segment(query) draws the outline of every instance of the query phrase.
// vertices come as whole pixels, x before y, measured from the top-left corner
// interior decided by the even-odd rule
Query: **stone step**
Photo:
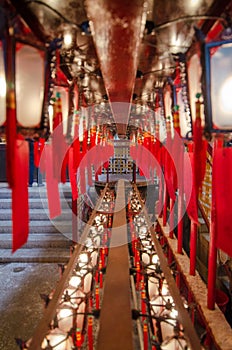
[[[47,198],[29,198],[29,208],[32,209],[48,209],[48,201],[45,199]],[[12,201],[11,198],[1,198],[0,201],[0,209],[2,214],[2,210],[7,209],[11,209],[12,205]],[[66,209],[71,208],[71,199],[69,198],[64,198],[60,200],[61,205],[61,209],[62,208]]]
[[[40,187],[34,186],[36,187],[28,187],[28,194],[30,198],[47,198],[47,193],[46,186]],[[70,183],[65,183],[67,184],[60,184],[59,186],[60,198],[71,198],[72,196],[71,190]],[[11,198],[11,190],[8,186],[8,185],[4,183],[0,183],[0,199],[5,198]]]
[[[54,248],[46,249],[40,248],[26,249],[22,248],[15,251],[17,252],[12,253],[11,249],[0,249],[0,263],[22,262],[27,263],[33,262],[36,263],[66,263],[69,261],[70,257],[70,252],[68,248],[67,247],[67,251],[63,249]]]
[[[40,221],[35,220],[34,221],[30,221],[29,228],[29,232],[34,233],[55,233],[59,232],[66,233],[72,232],[72,222],[62,221],[57,222],[55,227],[52,221],[46,220],[47,221],[38,220]],[[12,231],[12,222],[9,220],[1,220],[0,232],[0,236],[5,233],[11,233]]]
[[[61,234],[57,233],[49,234],[43,233],[45,234],[36,233],[38,234],[29,234],[28,240],[27,242],[23,247],[23,249],[42,248],[58,248],[69,249],[73,242],[66,237]],[[0,249],[11,249],[12,245],[12,236],[9,232],[8,234],[1,234],[0,237]]]
[[[46,186],[40,187],[35,186],[28,188],[29,200],[29,216],[30,218],[28,242],[21,248],[12,254],[12,226],[11,191],[6,184],[0,183],[0,263],[10,263],[14,262],[19,263],[67,263],[70,257],[70,248],[72,244],[72,228],[71,193],[70,184],[59,185],[60,197],[62,212],[60,216],[52,220],[49,217],[48,204]]]
[[[44,220],[50,221],[48,210],[44,209],[30,209],[29,211],[29,215],[30,221],[35,220],[39,221],[40,220],[46,221]],[[56,220],[64,220],[68,221],[72,220],[72,212],[70,208],[68,209],[63,209],[61,215],[56,217]],[[12,210],[10,209],[2,209],[0,219],[4,221],[11,220],[12,218]]]

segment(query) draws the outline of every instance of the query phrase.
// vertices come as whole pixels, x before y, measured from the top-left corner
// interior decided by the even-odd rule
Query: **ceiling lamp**
[[[188,68],[188,77],[189,91],[190,103],[192,120],[195,121],[196,117],[196,106],[195,108],[196,100],[196,96],[197,94],[202,92],[201,89],[201,79],[202,69],[200,61],[200,57],[198,53],[194,53],[191,57],[189,61]]]
[[[14,70],[15,86],[16,114],[17,126],[17,131],[26,136],[38,136],[44,132],[43,128],[48,127],[48,123],[43,112],[45,93],[45,51],[29,45],[22,44],[17,41],[13,43],[13,52],[12,57]],[[11,86],[12,82],[7,80],[4,65],[4,51],[9,50],[9,47],[3,47],[0,42],[0,107],[0,126],[3,127],[6,121],[6,103],[7,85]],[[6,71],[8,68],[8,60],[5,63]]]
[[[232,81],[232,68],[231,64],[232,48],[232,41],[230,36],[228,41],[222,34],[222,41],[203,43],[202,48],[202,55],[204,67],[203,68],[203,88],[205,112],[205,130],[207,134],[218,133],[228,133],[232,132],[232,101],[231,97]]]

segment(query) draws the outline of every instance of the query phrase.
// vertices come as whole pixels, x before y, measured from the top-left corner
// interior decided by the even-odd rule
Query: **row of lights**
[[[114,194],[111,190],[106,190],[101,204],[98,209],[98,213],[95,217],[92,226],[90,227],[88,236],[83,244],[83,248],[78,257],[76,265],[72,272],[65,289],[56,307],[56,312],[48,332],[41,345],[41,349],[46,350],[80,350],[84,343],[88,350],[94,350],[94,318],[99,318],[100,306],[100,294],[99,287],[103,288],[103,271],[105,267],[107,255],[107,244],[109,237],[108,223],[107,216],[110,216],[113,204]],[[22,344],[21,349],[24,350],[29,348],[31,342],[31,338],[28,342]],[[46,307],[52,298],[53,294],[47,296]]]
[[[143,334],[144,350],[149,349],[149,341],[151,349],[173,350],[189,349],[186,339],[185,339],[182,327],[178,320],[178,313],[175,308],[175,304],[170,294],[168,285],[161,268],[160,263],[146,220],[145,216],[141,210],[141,202],[135,191],[131,194],[130,206],[133,207],[133,213],[129,218],[129,223],[130,227],[133,257],[133,262],[136,279],[137,294],[138,302],[141,306],[139,312],[135,313],[135,317],[140,317],[143,328]],[[188,308],[186,301],[184,300],[185,307]],[[137,204],[137,210],[135,207]],[[148,336],[149,332],[151,336]]]

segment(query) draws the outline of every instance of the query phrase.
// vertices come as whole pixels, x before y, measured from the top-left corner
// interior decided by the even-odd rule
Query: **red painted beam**
[[[127,125],[127,119],[134,86],[138,62],[139,50],[145,22],[145,18],[144,14],[146,9],[143,0],[95,0],[97,1],[87,0],[86,5],[87,14],[90,20],[91,29],[97,53],[99,59],[106,90],[110,101],[116,122],[122,123],[122,119]],[[124,103],[122,109],[118,107],[118,103]]]

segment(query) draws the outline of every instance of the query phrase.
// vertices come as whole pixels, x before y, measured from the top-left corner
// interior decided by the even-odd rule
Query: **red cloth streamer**
[[[6,142],[7,140],[6,149],[6,159],[7,179],[10,187],[13,188],[15,179],[16,177],[14,171],[14,161],[16,145],[16,113],[14,97],[14,92],[10,91],[7,98],[6,124]]]
[[[45,159],[46,159],[44,149],[45,151],[45,141],[44,139],[40,139],[40,156],[39,163],[38,167],[39,167],[41,172],[45,173],[46,168],[46,164]]]
[[[76,172],[77,170],[77,169],[79,166],[81,160],[80,143],[79,138],[76,138],[73,143],[73,165]]]
[[[28,195],[28,185],[29,163],[29,153],[28,142],[23,140],[16,140],[16,146],[13,161],[11,159],[13,172],[15,175],[14,180],[14,184],[12,188],[12,212],[13,234],[13,238],[12,253],[18,249],[27,242],[29,230],[29,218]]]
[[[82,342],[81,330],[82,329],[78,328],[76,330],[76,346],[79,350],[81,348]]]
[[[4,49],[4,61],[6,69],[6,79],[7,83],[6,100],[6,164],[7,180],[10,188],[13,188],[14,183],[15,179],[14,166],[14,160],[16,144],[17,132],[16,109],[15,83],[15,66],[14,62],[15,52],[15,47],[14,38],[6,30],[6,40],[3,41]]]
[[[77,180],[76,179],[76,172],[74,168],[74,161],[73,156],[74,152],[73,147],[70,147],[69,150],[68,162],[69,170],[69,177],[71,186],[72,194],[72,199],[75,200],[78,198]]]
[[[52,138],[52,144],[53,150],[52,154],[53,158],[52,160],[54,169],[53,172],[54,176],[58,179],[58,181],[66,182],[66,177],[67,159],[65,159],[66,152],[68,147],[67,146],[64,135],[63,134],[63,126],[62,105],[61,100],[60,93],[57,93],[57,97],[56,101],[54,105],[53,131]]]
[[[67,175],[67,169],[69,162],[69,154],[68,149],[64,155],[62,164],[61,169],[61,181],[62,183],[66,183]]]
[[[193,127],[194,152],[194,164],[193,162],[194,170],[195,183],[197,194],[197,196],[200,188],[201,188],[202,182],[204,178],[206,166],[207,150],[207,145],[208,147],[207,141],[202,139],[203,129],[201,123],[200,105],[201,105],[199,99],[196,103],[196,118]]]
[[[144,346],[144,350],[148,350],[148,327],[146,319],[143,323],[143,334]]]
[[[50,217],[51,219],[56,217],[57,216],[61,215],[61,209],[59,191],[58,184],[58,180],[53,174],[53,165],[52,158],[53,160],[52,153],[53,149],[51,145],[47,145],[45,146],[46,158],[46,181],[48,200],[48,205]]]
[[[40,160],[41,158],[41,154],[43,150],[45,140],[43,139],[39,139],[39,141],[35,141],[34,144],[34,163],[35,167],[39,167]]]
[[[92,316],[88,316],[88,350],[93,350],[93,318]]]
[[[176,196],[175,194],[176,188],[176,173],[174,164],[171,152],[172,148],[171,130],[170,132],[170,129],[167,133],[166,146],[162,147],[163,157],[164,175],[168,193],[171,199],[175,200]]]
[[[194,158],[192,149],[190,148],[188,154],[186,151],[184,154],[184,181],[185,193],[188,193],[190,189],[191,189],[189,201],[187,204],[187,213],[189,217],[194,223],[199,224],[198,219],[198,213],[197,196],[194,173]],[[190,164],[189,164],[188,160],[190,160]]]
[[[141,294],[141,311],[143,315],[147,314],[146,313],[146,293],[144,289],[142,289]],[[145,316],[143,316],[142,315],[142,319],[145,320]]]
[[[95,307],[97,311],[100,307],[100,302],[99,291],[99,287],[100,286],[96,285],[95,290]]]
[[[215,147],[215,150],[213,155],[212,182],[212,190],[213,192],[212,197],[215,203],[216,235],[216,246],[232,257],[232,246],[231,242],[232,236],[232,207],[231,203],[232,193],[232,183],[231,179],[232,173],[232,148]]]
[[[148,179],[150,176],[149,169],[149,165],[151,162],[151,153],[141,144],[137,144],[136,146],[132,145],[130,147],[130,154],[132,158],[135,162],[139,168],[139,172],[141,176],[146,176]]]

